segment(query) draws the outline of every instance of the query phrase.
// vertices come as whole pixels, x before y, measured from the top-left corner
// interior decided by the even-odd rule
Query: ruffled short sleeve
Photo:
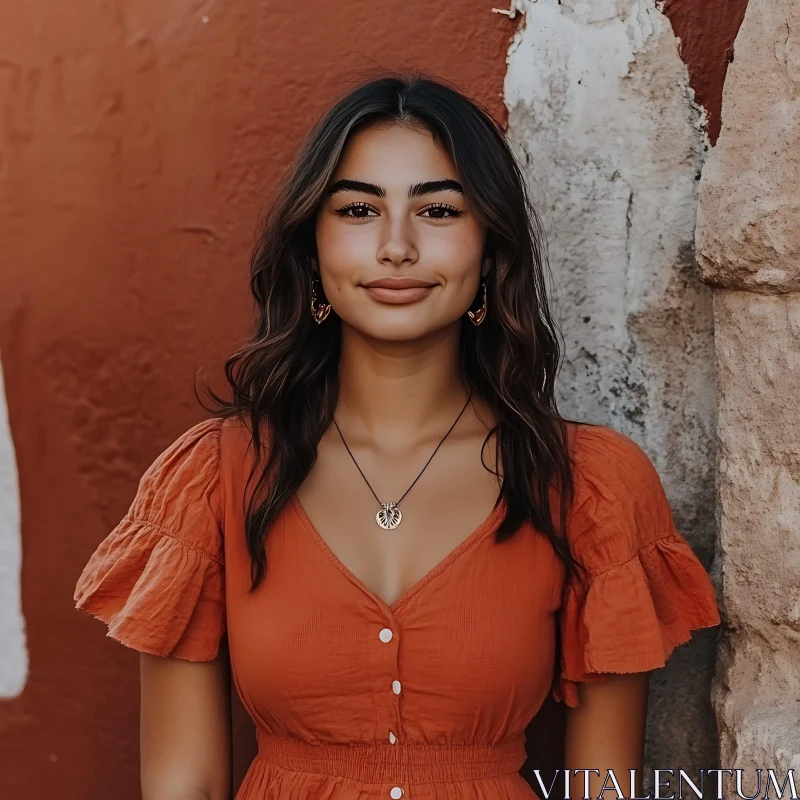
[[[216,656],[226,625],[220,487],[220,436],[222,420],[217,418],[204,421],[189,429],[156,458],[140,479],[137,493],[126,515],[98,546],[83,569],[74,592],[75,604],[106,623],[109,636],[136,650],[160,656],[173,656],[195,661],[211,660]]]
[[[552,690],[555,699],[573,707],[579,705],[577,682],[608,681],[608,674],[641,672],[663,667],[674,648],[690,640],[692,630],[719,625],[720,619],[714,586],[703,565],[675,526],[671,509],[657,472],[644,451],[631,439],[607,427],[582,425],[577,429],[573,450],[575,493],[567,534],[571,552],[586,568],[586,576],[568,576],[564,588],[559,622],[561,655]]]

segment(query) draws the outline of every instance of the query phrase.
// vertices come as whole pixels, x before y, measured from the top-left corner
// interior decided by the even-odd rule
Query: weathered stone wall
[[[726,631],[713,698],[719,724],[721,760],[726,767],[744,769],[752,780],[743,787],[747,795],[756,792],[755,768],[800,769],[800,397],[800,41],[800,5],[794,0],[751,0],[735,45],[723,100],[721,135],[701,177],[697,238],[698,257],[704,279],[714,287],[714,313],[719,407],[717,428],[719,445],[718,518]]]
[[[714,432],[716,410],[711,292],[699,279],[693,254],[698,180],[708,146],[704,111],[695,104],[687,70],[669,21],[652,0],[521,0],[516,7],[525,13],[525,23],[510,51],[504,96],[509,107],[509,134],[519,147],[531,177],[534,199],[545,221],[555,282],[553,292],[565,337],[566,358],[560,384],[560,406],[569,416],[607,424],[631,436],[649,453],[661,476],[679,527],[708,569],[712,566],[715,532],[714,503],[715,473]],[[695,770],[716,765],[716,736],[709,698],[716,630],[697,632],[691,644],[678,649],[651,683],[646,763]]]

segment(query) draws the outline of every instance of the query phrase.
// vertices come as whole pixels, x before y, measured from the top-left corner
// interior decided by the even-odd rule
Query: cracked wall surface
[[[651,0],[522,0],[516,5],[526,18],[510,51],[504,96],[509,109],[509,132],[531,177],[533,197],[547,228],[556,303],[565,339],[565,362],[560,381],[560,407],[571,417],[607,424],[631,436],[648,452],[661,476],[679,527],[709,570],[714,552],[715,398],[711,291],[699,279],[693,255],[698,181],[708,147],[703,110],[697,106],[670,22]],[[673,764],[689,770],[716,763],[715,729],[709,698],[716,631],[697,631],[691,644],[678,649],[652,680],[646,757],[649,764]]]

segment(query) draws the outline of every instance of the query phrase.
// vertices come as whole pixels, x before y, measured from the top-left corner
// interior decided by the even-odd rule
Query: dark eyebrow
[[[409,189],[409,197],[414,198],[422,195],[444,191],[450,191],[464,194],[463,188],[459,182],[451,179],[442,179],[444,180],[429,181],[416,184]]]
[[[378,185],[357,180],[341,179],[330,186],[327,193],[331,195],[338,192],[349,191],[356,191],[379,197],[386,197],[386,190],[382,187]]]
[[[328,195],[346,191],[355,191],[382,198],[386,197],[386,191],[384,187],[374,184],[358,180],[342,179],[329,186]],[[427,194],[445,191],[450,191],[463,194],[463,188],[459,182],[451,179],[438,180],[422,182],[409,187],[409,197],[414,198]]]

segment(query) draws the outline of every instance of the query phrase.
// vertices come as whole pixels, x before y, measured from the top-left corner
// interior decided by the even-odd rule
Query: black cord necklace
[[[376,515],[376,523],[385,530],[397,528],[402,520],[402,514],[398,506],[414,485],[425,470],[444,441],[453,429],[460,418],[463,414],[471,399],[471,391],[467,401],[455,421],[437,446],[421,471],[399,500],[388,503],[382,503],[368,481],[349,448],[334,416],[333,421],[348,453],[370,489],[377,502],[382,506]]]

